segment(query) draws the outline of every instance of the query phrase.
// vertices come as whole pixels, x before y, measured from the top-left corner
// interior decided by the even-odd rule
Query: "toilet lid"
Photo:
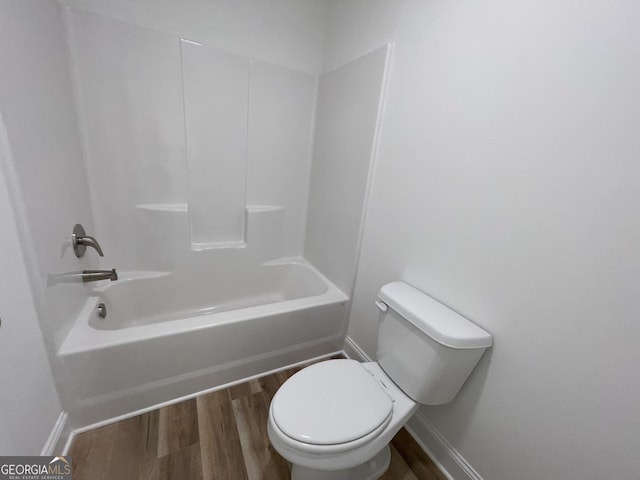
[[[365,436],[381,426],[392,414],[392,401],[369,372],[354,360],[330,360],[307,367],[290,378],[279,389],[273,399],[271,407],[274,422],[283,433],[294,440],[306,443],[320,445],[333,445],[349,442]]]

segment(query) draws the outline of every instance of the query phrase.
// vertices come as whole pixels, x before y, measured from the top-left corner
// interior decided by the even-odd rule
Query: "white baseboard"
[[[344,342],[344,353],[348,358],[357,360],[361,362],[368,362],[373,360],[348,336],[346,336]]]
[[[405,426],[409,432],[420,446],[428,453],[431,458],[449,479],[454,480],[484,480],[466,460],[446,439],[424,415],[421,411],[417,411]]]
[[[405,426],[407,430],[445,475],[451,480],[484,480],[464,458],[446,439],[424,415],[421,411],[417,411]],[[370,357],[347,335],[344,344],[344,351],[347,357],[363,362],[372,361]]]
[[[68,416],[66,412],[61,412],[56,422],[53,427],[47,440],[41,452],[41,456],[50,456],[55,454],[60,440],[67,423]]]

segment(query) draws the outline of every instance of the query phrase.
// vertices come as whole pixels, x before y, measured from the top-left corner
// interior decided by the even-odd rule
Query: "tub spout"
[[[86,283],[91,282],[103,280],[109,280],[114,281],[118,280],[118,276],[115,268],[110,270],[83,270],[81,274],[82,281]]]

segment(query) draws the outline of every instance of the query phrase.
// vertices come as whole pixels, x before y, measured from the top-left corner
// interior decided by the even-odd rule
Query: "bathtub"
[[[120,280],[99,288],[92,288],[88,299],[58,352],[66,373],[67,395],[74,404],[73,428],[79,428],[238,380],[341,349],[346,307],[349,298],[313,267],[301,259],[269,263],[227,278],[208,278],[210,272],[193,270],[187,274],[155,272],[122,272]],[[97,316],[98,303],[106,304],[107,318]]]

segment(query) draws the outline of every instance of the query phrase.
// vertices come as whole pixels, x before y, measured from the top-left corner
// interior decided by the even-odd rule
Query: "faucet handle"
[[[81,224],[75,224],[72,235],[72,245],[75,253],[78,258],[84,257],[87,245],[95,249],[101,257],[105,257],[104,256],[103,252],[98,242],[94,237],[86,235],[86,232]]]

